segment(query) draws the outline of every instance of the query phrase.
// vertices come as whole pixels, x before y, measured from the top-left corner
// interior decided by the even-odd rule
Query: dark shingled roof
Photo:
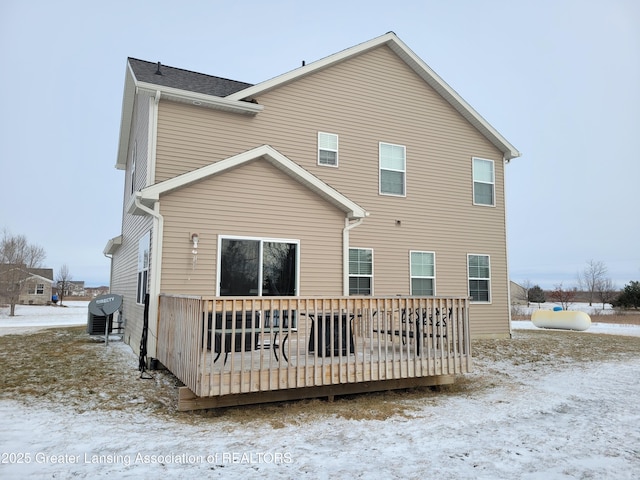
[[[158,70],[158,63],[141,60],[129,57],[128,60],[135,76],[138,81],[200,93],[214,96],[223,97],[252,86],[252,84],[222,78],[163,65],[159,65],[161,74],[155,74]]]
[[[30,268],[29,267],[28,272],[33,275],[37,275],[48,279],[53,280],[54,277],[53,273],[53,269],[47,268]]]

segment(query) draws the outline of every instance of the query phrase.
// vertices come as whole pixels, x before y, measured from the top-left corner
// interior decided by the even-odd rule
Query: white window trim
[[[379,194],[387,196],[399,197],[401,198],[406,197],[407,189],[406,190],[407,178],[407,164],[406,145],[395,144],[386,142],[379,142]],[[382,160],[381,155],[382,145],[386,145],[396,147],[402,147],[404,151],[404,170],[390,169],[386,168],[382,169]],[[388,171],[399,172],[403,172],[403,194],[387,193],[382,191],[382,170]]]
[[[317,162],[318,166],[329,167],[337,168],[339,164],[339,136],[336,134],[325,132],[318,131],[317,138]],[[336,140],[336,149],[334,150],[326,148],[320,148],[320,135],[327,135],[334,136]],[[320,162],[320,150],[331,151],[336,153],[336,161],[335,165]]]
[[[409,250],[409,258],[410,280],[409,290],[412,296],[413,295],[412,286],[412,282],[413,278],[424,278],[433,280],[433,296],[436,296],[436,255],[434,251],[416,250]],[[423,276],[413,275],[413,269],[412,264],[411,257],[413,253],[427,253],[433,255],[433,263],[434,271],[432,277],[428,276]]]
[[[137,150],[137,139],[134,143],[132,153],[132,159],[130,177],[131,184],[130,193],[132,194],[135,192],[136,174]]]
[[[349,249],[349,255],[351,249],[363,250],[367,250],[371,252],[371,275],[359,274],[352,274],[348,270],[348,280],[353,277],[368,277],[372,280],[370,281],[371,287],[371,291],[368,296],[374,296],[374,273],[375,275],[374,267],[375,263],[374,258],[374,249],[366,247],[362,247],[350,246]],[[349,289],[349,285],[347,285],[347,292]],[[357,295],[355,294],[349,294],[350,295]],[[349,264],[349,261],[346,262]]]
[[[477,304],[492,304],[492,284],[491,277],[492,273],[491,268],[491,257],[489,254],[473,253],[467,253],[467,283],[468,295],[471,299],[471,294],[469,286],[470,280],[472,280],[470,276],[469,267],[469,256],[482,256],[488,258],[489,278],[481,277],[474,277],[473,280],[487,280],[488,282],[488,293],[489,299],[486,301],[470,300],[470,303]]]
[[[149,230],[139,239],[138,252],[138,261],[136,275],[136,304],[144,304],[144,295],[149,292],[150,253],[151,248],[150,243],[151,238]],[[144,251],[147,250],[147,263],[145,267],[144,263]]]
[[[478,157],[472,157],[472,197],[473,205],[484,207],[496,207],[496,192],[495,169],[495,162],[494,160]],[[477,160],[491,162],[493,166],[492,170],[493,176],[493,181],[491,182],[475,181],[475,161]],[[476,203],[475,196],[475,189],[476,183],[489,184],[493,186],[492,204]]]
[[[300,290],[300,239],[293,239],[266,237],[260,237],[236,235],[218,235],[218,240],[217,247],[216,296],[220,297],[220,290],[221,266],[222,257],[220,254],[222,247],[222,239],[259,241],[259,249],[260,263],[258,279],[258,296],[262,298],[263,270],[262,260],[263,256],[263,243],[267,242],[296,244],[296,285],[295,287],[297,296],[301,295]]]

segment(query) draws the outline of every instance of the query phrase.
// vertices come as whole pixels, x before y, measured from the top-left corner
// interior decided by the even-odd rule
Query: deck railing
[[[471,370],[471,355],[467,298],[413,297],[258,297],[237,298],[161,295],[159,299],[157,358],[197,396],[204,397],[364,382],[370,382],[466,373]]]

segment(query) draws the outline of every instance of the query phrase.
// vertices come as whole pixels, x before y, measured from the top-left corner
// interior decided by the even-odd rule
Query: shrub
[[[640,282],[636,281],[632,281],[627,285],[626,285],[618,297],[615,303],[615,306],[620,306],[624,308],[633,308],[637,309],[640,308]]]

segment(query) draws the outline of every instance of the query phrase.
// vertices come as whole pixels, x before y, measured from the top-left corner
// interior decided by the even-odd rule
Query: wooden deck
[[[189,391],[180,393],[184,409],[327,395],[429,384],[449,383],[452,375],[470,372],[471,366],[468,311],[468,300],[464,298],[412,297],[355,297],[321,298],[286,297],[210,298],[161,295],[158,322],[158,360],[183,382]]]

